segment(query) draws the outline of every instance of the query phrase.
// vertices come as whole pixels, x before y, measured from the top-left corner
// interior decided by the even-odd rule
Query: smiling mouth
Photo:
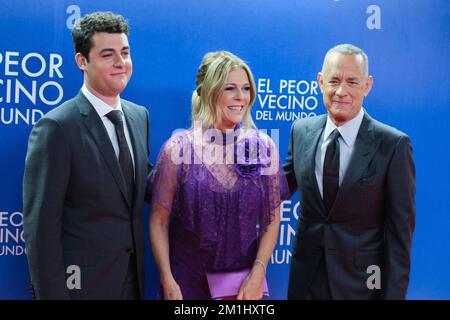
[[[340,104],[350,104],[350,102],[344,101],[333,101],[333,103]]]
[[[241,111],[243,110],[243,106],[228,106],[230,107],[226,107],[229,109],[235,111]]]

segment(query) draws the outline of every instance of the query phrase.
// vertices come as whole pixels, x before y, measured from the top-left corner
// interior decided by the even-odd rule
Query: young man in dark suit
[[[301,209],[290,270],[288,299],[405,299],[409,281],[411,248],[415,221],[415,169],[413,161],[411,141],[407,135],[370,117],[362,106],[363,100],[371,90],[373,79],[368,72],[368,57],[362,50],[352,45],[344,44],[330,49],[325,57],[322,70],[318,75],[318,82],[323,94],[322,98],[329,114],[296,121],[292,126],[288,153],[285,169],[291,192],[299,191]]]
[[[132,63],[128,38],[128,25],[122,16],[107,12],[96,12],[81,18],[72,31],[76,63],[83,73],[84,83],[78,95],[46,114],[35,126],[30,135],[23,182],[24,230],[29,268],[34,294],[37,299],[141,299],[144,295],[144,248],[143,209],[148,163],[148,144],[149,128],[148,113],[145,108],[120,98],[119,94],[124,90],[132,74]]]

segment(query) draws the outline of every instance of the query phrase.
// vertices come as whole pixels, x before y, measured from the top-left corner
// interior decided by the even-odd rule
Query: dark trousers
[[[124,282],[120,299],[127,300],[137,300],[141,299],[139,291],[139,286],[137,274],[137,270],[136,257],[133,253],[130,256],[127,273]]]
[[[311,284],[306,295],[306,300],[331,300],[332,298],[327,271],[325,258],[323,254],[318,268],[314,276]]]

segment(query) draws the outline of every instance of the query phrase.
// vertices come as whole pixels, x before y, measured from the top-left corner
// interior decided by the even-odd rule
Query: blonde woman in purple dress
[[[206,53],[198,70],[195,89],[192,98],[192,128],[173,135],[162,147],[154,172],[147,184],[152,193],[152,210],[150,220],[150,237],[152,250],[160,275],[161,299],[260,299],[268,293],[265,277],[266,269],[277,240],[280,220],[279,209],[282,200],[286,199],[287,185],[275,144],[270,137],[255,127],[250,111],[256,95],[255,83],[248,65],[238,57],[226,51]]]

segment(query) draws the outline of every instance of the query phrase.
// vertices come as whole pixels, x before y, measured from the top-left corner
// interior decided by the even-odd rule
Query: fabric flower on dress
[[[259,135],[254,135],[247,137],[240,140],[235,146],[234,152],[235,165],[235,170],[241,177],[249,179],[256,179],[261,175],[262,167],[266,166],[267,164],[261,162],[261,154],[267,148],[261,148],[265,145]]]

